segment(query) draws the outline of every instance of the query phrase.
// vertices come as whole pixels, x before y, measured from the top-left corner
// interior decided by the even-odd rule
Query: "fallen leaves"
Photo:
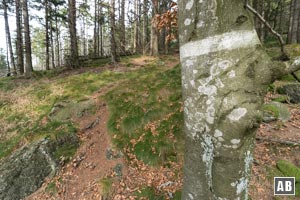
[[[127,162],[128,168],[127,175],[122,177],[114,182],[112,191],[114,191],[111,198],[114,200],[143,199],[149,199],[145,197],[139,197],[136,195],[140,194],[143,189],[149,187],[154,188],[155,193],[162,195],[167,199],[168,199],[177,191],[181,189],[182,185],[182,163],[178,163],[170,162],[168,167],[160,166],[162,167],[153,167],[146,164],[142,161],[137,159],[137,158],[129,149],[125,149],[125,153],[129,158]],[[106,176],[111,178],[117,176],[112,172]]]

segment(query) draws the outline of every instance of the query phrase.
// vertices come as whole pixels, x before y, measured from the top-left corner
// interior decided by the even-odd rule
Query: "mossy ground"
[[[108,125],[109,130],[112,135],[114,144],[121,149],[126,149],[133,152],[138,158],[148,164],[155,165],[162,164],[168,161],[176,161],[183,147],[183,136],[182,131],[183,119],[181,97],[180,65],[174,68],[162,72],[157,66],[150,67],[140,72],[138,77],[130,80],[108,93],[105,98],[108,103],[111,116],[110,117]]]
[[[71,71],[59,69],[43,72],[35,72],[32,79],[16,78],[0,78],[0,136],[1,140],[0,145],[0,159],[6,157],[13,151],[21,146],[38,138],[49,135],[54,137],[58,132],[62,133],[65,129],[63,126],[67,123],[71,124],[71,121],[65,122],[50,121],[48,116],[55,104],[64,101],[79,102],[89,98],[94,93],[106,85],[119,80],[132,78],[138,75],[135,72],[127,73],[114,72],[110,70],[106,70],[100,67],[98,71],[87,70],[86,72],[77,72],[80,74],[75,74]],[[102,63],[94,64],[100,66],[107,62],[106,58]],[[67,129],[65,133],[71,133]]]
[[[73,157],[80,142],[73,139],[76,134],[78,125],[74,123],[73,116],[63,119],[51,117],[55,107],[61,110],[65,109],[76,110],[75,107],[89,101],[95,93],[109,85],[114,87],[103,97],[108,105],[110,112],[108,127],[116,147],[128,150],[144,162],[153,166],[158,167],[182,159],[183,149],[183,136],[182,132],[183,118],[182,112],[180,66],[175,64],[171,66],[165,63],[170,62],[179,64],[177,60],[170,56],[147,59],[138,64],[132,61],[141,57],[139,56],[121,58],[121,64],[124,70],[115,70],[111,68],[107,70],[99,68],[96,64],[89,70],[78,70],[79,73],[58,69],[48,72],[35,72],[33,79],[11,78],[0,79],[0,128],[1,132],[0,153],[0,159],[9,155],[23,145],[42,138],[50,138],[52,142],[62,143],[59,148],[54,149],[53,154],[56,159]],[[164,198],[161,194],[151,193],[155,188],[149,187],[140,195],[145,196],[150,192],[154,199]],[[50,184],[47,190],[51,193],[55,193],[55,184]],[[109,180],[102,183],[105,187],[109,194]],[[95,113],[96,106],[90,106],[89,114]],[[76,117],[85,117],[85,114]]]

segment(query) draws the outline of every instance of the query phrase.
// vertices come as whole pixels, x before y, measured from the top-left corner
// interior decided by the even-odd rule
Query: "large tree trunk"
[[[33,69],[32,64],[31,44],[30,30],[29,21],[28,8],[28,4],[27,0],[23,0],[23,7],[22,5],[23,10],[22,15],[23,13],[24,25],[25,45],[25,56],[26,60],[25,65],[25,75],[26,77],[30,77]]]
[[[77,40],[76,21],[76,0],[68,0],[68,8],[69,6],[68,13],[68,19],[70,35],[71,49],[71,53],[70,57],[71,59],[71,63],[68,64],[72,65],[69,67],[76,68],[79,66],[78,57],[78,49]]]
[[[5,28],[7,40],[9,55],[10,59],[10,63],[13,69],[13,73],[16,74],[16,70],[14,56],[12,46],[10,32],[8,18],[7,2],[4,0],[3,0],[3,4],[4,14],[5,24]]]
[[[16,45],[17,63],[17,67],[21,75],[24,74],[24,62],[23,45],[22,27],[22,11],[21,7],[20,0],[16,0],[15,3],[16,21]]]
[[[252,159],[252,150],[255,131],[259,125],[261,117],[260,109],[263,103],[263,98],[267,91],[268,85],[277,77],[299,68],[299,63],[295,62],[288,69],[284,63],[272,63],[262,48],[252,22],[252,17],[244,8],[244,1],[238,0],[225,1],[221,0],[196,1],[190,0],[180,0],[179,7],[180,58],[182,65],[182,76],[184,107],[186,145],[184,169],[184,182],[182,199],[206,200],[223,199],[247,199],[247,192]]]

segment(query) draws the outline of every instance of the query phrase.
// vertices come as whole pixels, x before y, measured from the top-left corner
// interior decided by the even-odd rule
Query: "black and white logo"
[[[295,177],[274,177],[274,195],[295,195]]]

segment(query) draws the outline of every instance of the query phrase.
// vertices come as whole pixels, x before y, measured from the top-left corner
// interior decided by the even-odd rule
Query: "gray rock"
[[[286,94],[289,98],[290,102],[295,103],[300,103],[300,84],[287,84],[289,85],[285,85],[277,89],[278,93],[282,94]]]
[[[71,119],[79,118],[87,115],[94,112],[96,110],[96,106],[95,101],[91,100],[86,100],[88,101],[74,102],[60,102],[54,105],[50,113],[49,112],[49,117],[51,120],[58,121],[63,121]]]
[[[121,178],[122,174],[123,165],[119,163],[114,167],[114,171],[119,178],[120,176]]]
[[[17,200],[22,199],[34,192],[41,186],[44,181],[46,177],[53,176],[55,175],[57,167],[56,162],[52,158],[48,151],[48,140],[44,139],[24,147],[16,152],[14,154],[0,162],[0,200]]]
[[[112,160],[117,159],[123,157],[123,153],[121,151],[117,151],[113,149],[109,148],[107,149],[106,150],[106,157],[108,160]]]
[[[263,106],[263,121],[268,123],[268,122],[277,120],[278,119],[284,122],[288,121],[290,118],[290,113],[287,106],[284,104],[277,102],[271,102],[264,105]]]

